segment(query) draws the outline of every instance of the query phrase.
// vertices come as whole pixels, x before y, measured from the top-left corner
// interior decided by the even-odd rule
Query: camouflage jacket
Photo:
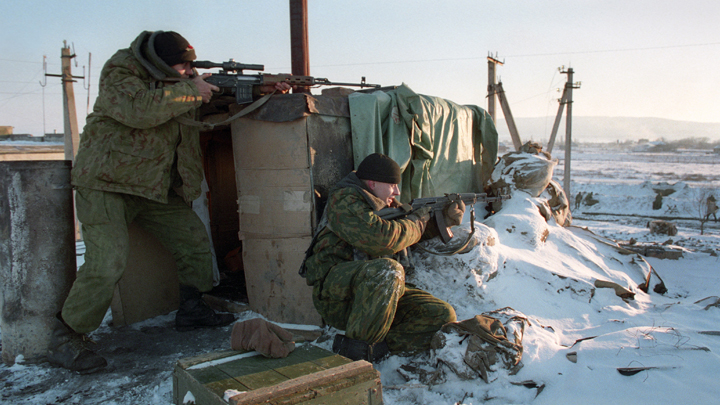
[[[146,31],[136,38],[130,48],[120,50],[108,60],[101,71],[99,93],[92,112],[87,118],[72,173],[72,185],[92,189],[136,195],[166,204],[169,190],[173,186],[188,203],[200,196],[200,186],[203,176],[198,128],[180,124],[172,118],[179,116],[194,118],[195,111],[203,102],[196,86],[190,81],[166,83],[161,80],[181,76],[155,55],[152,43],[154,33]]]
[[[392,255],[418,242],[422,236],[429,218],[427,212],[423,215],[412,214],[402,219],[384,220],[374,212],[386,207],[385,203],[367,190],[361,180],[352,172],[337,184],[329,196],[325,213],[327,224],[318,235],[311,255],[306,262],[306,281],[308,285],[314,285],[324,279],[332,267],[342,262],[355,260],[355,249],[370,257],[380,257]]]

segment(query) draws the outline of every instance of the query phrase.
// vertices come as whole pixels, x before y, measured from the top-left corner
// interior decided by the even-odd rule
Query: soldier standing
[[[234,315],[216,313],[202,300],[201,294],[213,288],[212,259],[208,235],[202,222],[191,208],[191,202],[200,196],[203,173],[198,128],[181,124],[174,117],[195,118],[196,109],[209,101],[218,88],[203,81],[209,74],[194,77],[191,63],[196,57],[194,49],[184,37],[173,31],[145,31],[138,36],[127,49],[118,50],[106,63],[101,72],[98,98],[84,128],[72,174],[72,183],[76,190],[76,207],[86,246],[85,260],[57,319],[47,357],[51,363],[76,371],[91,372],[105,367],[106,360],[88,348],[82,335],[99,328],[111,302],[115,285],[124,273],[129,246],[128,225],[134,221],[159,239],[172,253],[177,265],[180,288],[180,306],[176,316],[176,327],[183,329],[224,326],[234,321]],[[284,84],[278,90],[285,91],[290,87]]]

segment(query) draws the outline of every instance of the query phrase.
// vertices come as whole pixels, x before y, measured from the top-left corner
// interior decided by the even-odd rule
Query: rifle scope
[[[197,68],[202,68],[206,69],[215,68],[220,68],[225,71],[238,71],[247,70],[264,71],[264,65],[256,64],[245,64],[237,62],[231,59],[230,61],[220,63],[208,61],[195,61],[191,62],[191,66]]]

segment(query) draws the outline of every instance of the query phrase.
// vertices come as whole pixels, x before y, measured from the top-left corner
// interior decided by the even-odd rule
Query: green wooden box
[[[367,361],[353,361],[308,343],[299,346],[285,358],[277,359],[263,357],[255,352],[224,351],[178,360],[173,375],[173,402],[178,405],[193,403],[198,405],[217,404],[245,405],[250,404],[304,405],[337,404],[364,404],[373,405],[382,404],[382,390],[379,372]],[[239,393],[224,399],[227,390],[235,390]]]

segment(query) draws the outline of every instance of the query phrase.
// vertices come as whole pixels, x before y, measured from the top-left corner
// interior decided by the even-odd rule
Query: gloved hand
[[[461,200],[448,205],[443,212],[445,217],[446,224],[449,228],[449,226],[456,226],[462,224],[462,219],[464,215],[465,209],[465,203]]]
[[[432,217],[432,209],[429,207],[422,207],[415,210],[406,217],[412,220],[417,221],[423,225],[423,230]]]
[[[294,350],[295,344],[292,340],[292,334],[280,327],[272,323],[266,321],[260,318],[256,318],[234,324],[231,336],[231,348],[234,350],[254,350],[260,353],[266,357],[281,358],[285,357]]]

